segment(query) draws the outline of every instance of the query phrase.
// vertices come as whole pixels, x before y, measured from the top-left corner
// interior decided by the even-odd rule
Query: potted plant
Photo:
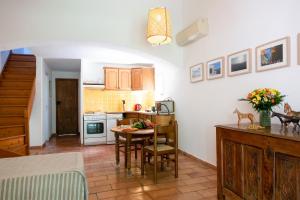
[[[247,97],[248,98],[243,98],[239,100],[244,101],[248,101],[252,106],[259,114],[260,125],[264,127],[268,127],[271,126],[271,115],[272,107],[279,105],[283,100],[285,96],[281,94],[278,90],[269,88],[263,88],[261,89],[256,89],[249,93]]]

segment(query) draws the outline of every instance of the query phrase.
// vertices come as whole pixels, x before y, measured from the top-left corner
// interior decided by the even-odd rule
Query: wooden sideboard
[[[218,191],[218,199],[231,199],[238,200],[242,199],[249,200],[300,200],[300,134],[292,132],[291,128],[287,129],[283,128],[279,125],[272,125],[272,128],[257,130],[249,130],[246,125],[218,125],[216,129],[217,165]]]

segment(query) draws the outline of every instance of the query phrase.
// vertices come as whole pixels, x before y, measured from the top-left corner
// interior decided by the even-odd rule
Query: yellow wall
[[[84,88],[84,112],[98,111],[105,112],[117,112],[122,111],[122,99],[126,100],[125,109],[126,111],[130,111],[134,110],[134,104],[138,103],[142,105],[142,110],[149,109],[155,104],[154,99],[154,91],[113,91],[99,90]]]

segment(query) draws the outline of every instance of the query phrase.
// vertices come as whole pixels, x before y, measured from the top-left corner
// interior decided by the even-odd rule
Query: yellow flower
[[[258,101],[262,100],[260,99],[262,98],[258,95],[255,96]]]

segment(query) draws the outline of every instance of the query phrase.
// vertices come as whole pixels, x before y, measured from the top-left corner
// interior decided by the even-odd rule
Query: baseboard
[[[179,149],[179,153],[181,153],[186,156],[194,160],[196,160],[205,166],[206,166],[212,169],[216,170],[217,168],[216,166],[211,164],[196,157],[195,156],[188,153],[184,151]]]
[[[40,146],[30,146],[30,148],[28,149],[34,150],[38,149],[42,149],[46,146],[46,142],[44,142],[44,144]]]

